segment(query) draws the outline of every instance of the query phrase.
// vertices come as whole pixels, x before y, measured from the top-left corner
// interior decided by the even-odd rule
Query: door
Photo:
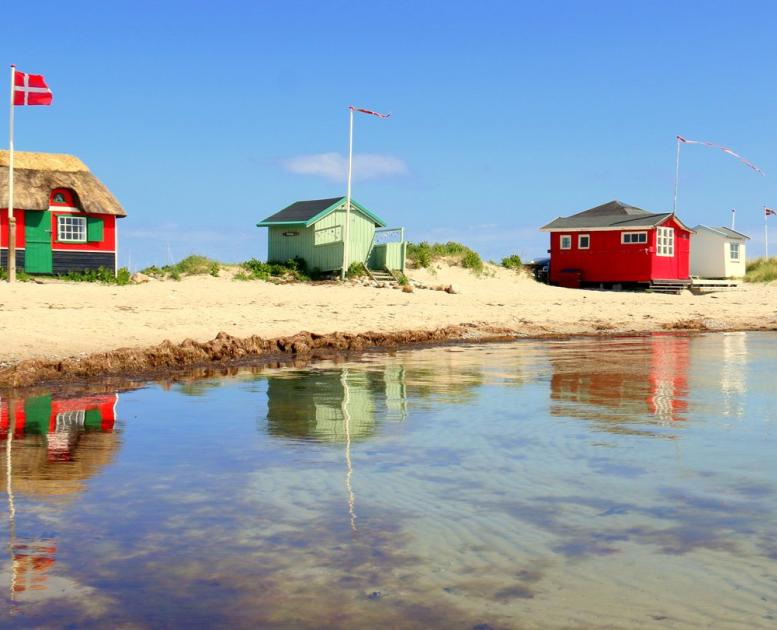
[[[25,258],[25,271],[29,273],[52,273],[52,255],[51,214],[47,211],[25,211],[25,241],[26,245]]]

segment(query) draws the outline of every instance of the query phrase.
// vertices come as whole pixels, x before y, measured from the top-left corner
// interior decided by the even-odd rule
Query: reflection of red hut
[[[648,413],[662,421],[680,420],[687,409],[687,376],[690,338],[671,335],[655,335],[648,340],[642,339],[609,342],[601,348],[601,352],[581,352],[579,345],[572,349],[562,346],[552,349],[551,358],[554,370],[551,380],[551,399],[558,404],[550,409],[554,415],[606,420],[609,412],[614,420],[623,420]],[[623,344],[615,348],[614,343]]]
[[[687,374],[689,362],[689,352],[690,338],[671,335],[655,335],[651,341],[651,366],[649,379],[650,391],[649,406],[652,413],[663,420],[677,420],[688,411],[688,383]]]
[[[26,435],[40,435],[46,437],[49,460],[70,460],[72,447],[79,433],[86,431],[112,432],[116,417],[116,404],[119,397],[115,394],[87,396],[74,399],[54,400],[48,395],[34,397],[23,400],[16,400],[11,403],[4,401],[0,405],[0,440],[7,440],[10,423],[10,405],[13,404],[14,414],[14,439],[20,439]]]
[[[15,594],[22,593],[29,590],[45,590],[47,587],[48,573],[55,563],[57,550],[56,541],[50,540],[42,540],[23,543],[15,542],[12,549],[13,558],[11,591]]]

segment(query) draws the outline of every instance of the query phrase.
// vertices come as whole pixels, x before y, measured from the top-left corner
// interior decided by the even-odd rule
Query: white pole
[[[764,210],[765,234],[764,247],[765,257],[768,261],[769,254],[768,256],[768,215],[766,211],[766,207],[764,204],[763,210]]]
[[[341,279],[345,279],[345,274],[348,268],[349,252],[350,217],[351,199],[351,191],[352,171],[353,151],[352,153],[353,141],[354,108],[349,106],[349,151],[348,164],[347,187],[345,222],[343,256],[343,264],[341,274]]]
[[[732,211],[731,220],[731,229],[734,230],[735,228],[735,217],[736,209],[734,208],[732,208],[731,213]]]
[[[678,190],[679,184],[679,174],[680,152],[680,142],[679,138],[676,138],[676,163],[675,182],[674,191],[673,210],[673,214],[675,214],[677,209]]]
[[[9,136],[9,180],[8,203],[8,215],[9,223],[8,232],[9,236],[8,249],[8,283],[15,283],[16,275],[16,224],[14,216],[14,118],[14,95],[15,73],[15,66],[11,65],[10,81]]]

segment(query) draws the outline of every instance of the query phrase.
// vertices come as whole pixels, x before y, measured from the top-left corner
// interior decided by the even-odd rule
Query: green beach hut
[[[346,196],[334,198],[298,201],[261,221],[257,227],[268,227],[268,262],[284,262],[299,257],[305,261],[309,269],[317,269],[322,272],[331,272],[343,269],[346,210]],[[400,271],[404,272],[406,248],[403,228],[386,228],[386,222],[362,205],[351,199],[348,258],[345,262],[345,270],[353,263],[363,263],[371,272]]]

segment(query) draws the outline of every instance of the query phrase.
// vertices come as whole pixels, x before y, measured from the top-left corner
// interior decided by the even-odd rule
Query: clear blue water
[[[515,628],[662,627],[777,628],[777,334],[755,333],[535,342],[415,350],[366,355],[354,362],[325,362],[299,369],[245,370],[217,379],[192,380],[114,393],[3,398],[1,458],[4,515],[0,530],[7,552],[0,561],[0,624],[4,627],[368,627]]]

